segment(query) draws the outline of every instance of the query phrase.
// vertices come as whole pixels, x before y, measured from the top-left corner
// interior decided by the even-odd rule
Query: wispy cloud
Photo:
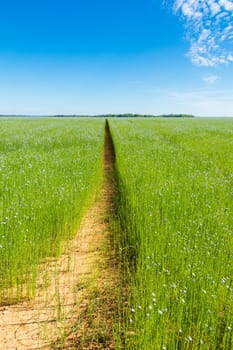
[[[216,75],[212,74],[209,74],[205,76],[204,75],[203,80],[206,84],[211,85],[213,84],[220,79],[220,77]]]
[[[181,16],[185,23],[187,38],[190,43],[190,48],[188,54],[193,64],[199,66],[207,66],[212,67],[221,64],[226,64],[233,61],[233,0],[173,0],[173,10],[175,14]]]
[[[163,113],[189,113],[199,116],[233,116],[233,89],[227,89],[221,90],[217,89],[207,87],[200,89],[174,89],[170,88],[158,89],[156,91],[156,95],[159,101],[166,101],[168,109],[164,111],[164,105],[163,108]]]

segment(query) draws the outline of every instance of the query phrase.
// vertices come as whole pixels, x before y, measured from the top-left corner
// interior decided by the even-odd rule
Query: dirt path
[[[36,297],[29,302],[23,302],[15,305],[0,307],[0,350],[13,350],[65,348],[74,349],[109,349],[114,348],[111,337],[111,319],[113,311],[109,306],[114,304],[109,299],[109,291],[113,290],[117,282],[117,274],[114,261],[114,255],[110,243],[110,230],[109,217],[113,211],[113,198],[114,190],[112,180],[112,173],[115,160],[109,132],[106,126],[104,160],[104,179],[103,188],[99,200],[95,201],[83,219],[77,236],[69,243],[69,247],[59,260],[51,261],[46,264],[43,274],[38,283],[38,291]]]

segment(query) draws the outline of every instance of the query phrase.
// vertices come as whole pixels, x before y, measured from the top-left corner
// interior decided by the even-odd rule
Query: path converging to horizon
[[[80,228],[77,234],[67,245],[65,250],[60,258],[47,260],[41,267],[41,274],[38,282],[37,293],[35,297],[29,301],[24,301],[14,305],[0,306],[0,350],[13,350],[42,349],[62,348],[91,349],[114,349],[114,343],[111,336],[111,311],[109,311],[108,290],[113,290],[117,283],[117,271],[115,263],[114,252],[111,246],[110,217],[114,214],[113,200],[114,192],[113,173],[115,158],[108,126],[106,123],[103,171],[103,184],[101,193],[84,215]],[[90,326],[90,319],[93,325]]]

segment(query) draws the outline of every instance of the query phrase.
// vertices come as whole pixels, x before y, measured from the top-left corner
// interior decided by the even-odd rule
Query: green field
[[[104,133],[104,120],[78,119],[30,119],[0,118],[0,300],[9,300],[33,295],[38,271],[38,264],[43,258],[60,255],[64,238],[70,238],[76,231],[85,208],[100,186],[102,179],[102,164]]]
[[[119,293],[122,297],[121,316],[115,320],[114,326],[118,349],[145,350],[231,350],[233,346],[233,140],[233,119],[191,118],[170,119],[154,118],[108,118],[116,159],[115,180],[117,185],[115,226],[114,239],[121,281]],[[105,119],[77,118],[18,119],[6,118],[0,120],[0,301],[16,295],[19,300],[25,293],[29,296],[33,295],[39,264],[44,258],[59,255],[66,239],[71,237],[78,229],[81,217],[101,185]]]
[[[232,349],[233,315],[233,200],[233,120],[210,120],[206,119],[178,120],[111,120],[110,125],[115,147],[119,192],[118,212],[123,232],[119,241],[119,251],[122,255],[123,270],[128,288],[128,306],[124,316],[123,330],[127,349],[172,349]]]

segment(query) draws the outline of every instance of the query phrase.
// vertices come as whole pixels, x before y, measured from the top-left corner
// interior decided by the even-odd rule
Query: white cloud
[[[219,4],[223,7],[228,11],[233,11],[233,2],[228,0],[219,0]]]
[[[187,36],[190,43],[190,48],[188,54],[193,64],[199,66],[215,66],[219,64],[226,64],[232,61],[233,55],[233,51],[228,48],[233,46],[233,0],[173,0],[173,9],[176,14],[183,18],[187,32]]]
[[[203,89],[191,90],[176,90],[170,89],[158,90],[157,94],[161,100],[169,101],[168,106],[172,104],[172,113],[190,113],[199,116],[210,116],[214,117],[221,116],[233,116],[233,90],[229,89],[223,90],[216,90],[211,87],[209,89],[207,85],[207,87]],[[166,111],[162,113],[169,113],[169,110]]]
[[[230,53],[227,57],[228,62],[229,61],[232,61],[233,63],[233,55],[231,54]]]
[[[212,74],[209,74],[205,76],[204,75],[203,80],[206,84],[211,85],[215,83],[216,81],[220,79],[220,77],[216,75]]]
[[[214,16],[221,11],[220,5],[217,3],[210,1],[209,2],[209,6],[211,11],[211,15]]]

